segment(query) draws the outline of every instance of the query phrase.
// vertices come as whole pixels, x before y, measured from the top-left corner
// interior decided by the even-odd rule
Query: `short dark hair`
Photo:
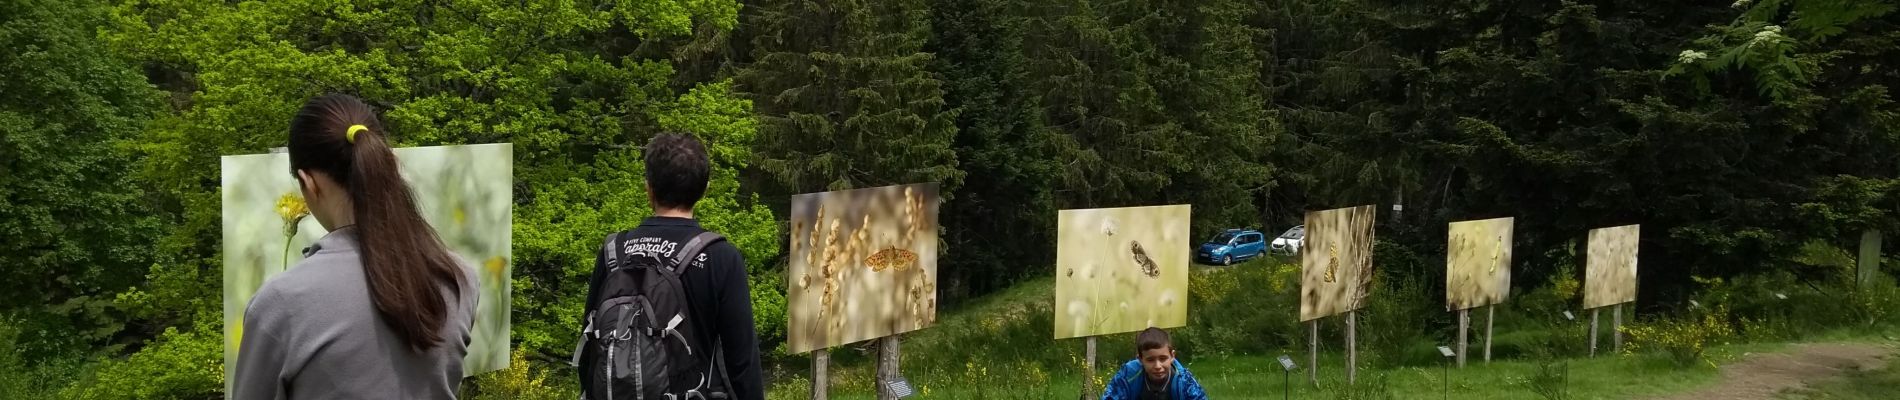
[[[1150,327],[1138,334],[1136,339],[1137,347],[1137,357],[1149,350],[1163,348],[1173,349],[1169,334],[1160,328]]]
[[[665,133],[657,136],[644,147],[645,176],[652,192],[655,207],[690,209],[702,198],[707,188],[710,166],[708,155],[703,145],[689,134]]]

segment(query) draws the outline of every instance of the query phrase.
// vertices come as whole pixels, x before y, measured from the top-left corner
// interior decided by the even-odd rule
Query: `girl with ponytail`
[[[304,251],[306,259],[263,284],[247,307],[231,397],[237,399],[384,398],[423,399],[452,399],[463,375],[462,365],[473,321],[477,289],[467,266],[447,249],[421,215],[401,174],[382,125],[370,107],[353,96],[333,94],[310,99],[291,121],[288,149],[291,167],[312,214],[329,233]]]

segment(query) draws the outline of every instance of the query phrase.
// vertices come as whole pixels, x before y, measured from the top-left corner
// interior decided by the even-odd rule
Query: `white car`
[[[1298,255],[1303,246],[1305,231],[1304,225],[1299,225],[1288,230],[1272,241],[1267,252],[1272,253],[1292,255]]]

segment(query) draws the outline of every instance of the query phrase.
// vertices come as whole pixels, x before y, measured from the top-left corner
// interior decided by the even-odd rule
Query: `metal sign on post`
[[[905,378],[899,377],[887,383],[887,386],[895,397],[900,399],[910,397],[916,393],[911,383]]]
[[[1278,358],[1278,360],[1283,368],[1283,399],[1290,399],[1290,372],[1298,367],[1288,355],[1283,355]]]
[[[1444,367],[1443,370],[1443,374],[1445,386],[1444,393],[1445,398],[1448,399],[1449,387],[1449,368],[1451,361],[1457,354],[1448,346],[1438,346],[1438,349],[1445,358],[1445,362],[1441,363]]]

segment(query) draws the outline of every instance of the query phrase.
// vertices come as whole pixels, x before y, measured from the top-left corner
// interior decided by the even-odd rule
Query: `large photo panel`
[[[1512,259],[1512,241],[1514,226],[1514,217],[1454,222],[1449,224],[1447,250],[1447,276],[1446,291],[1447,311],[1463,310],[1501,303],[1509,296]]]
[[[467,375],[506,368],[509,358],[511,293],[512,185],[512,147],[507,143],[394,149],[403,177],[407,180],[422,214],[450,251],[469,263],[479,285],[479,303],[464,368]],[[224,353],[226,366],[235,365],[236,356],[242,349],[244,311],[252,296],[266,280],[303,260],[302,250],[327,233],[313,217],[297,216],[307,209],[290,170],[287,153],[264,154],[221,157]],[[226,368],[227,382],[235,369]]]
[[[1308,212],[1305,217],[1306,235],[1302,251],[1302,279],[1300,305],[1301,322],[1359,310],[1370,291],[1374,275],[1372,262],[1373,234],[1376,211],[1373,205]]]
[[[1185,326],[1187,313],[1188,268],[1190,261],[1189,227],[1192,209],[1187,205],[1067,210],[1059,211],[1054,330],[1054,337],[1060,339],[1138,331],[1151,327],[1169,328]]]
[[[938,184],[926,183],[796,195],[792,198],[788,276],[788,348],[794,354],[903,333],[930,326],[936,319],[936,286],[939,245],[938,212],[940,201]]]
[[[1640,238],[1640,225],[1621,226],[1595,229],[1589,232],[1586,271],[1584,308],[1589,309],[1635,301],[1636,296],[1638,255],[1638,245]]]

